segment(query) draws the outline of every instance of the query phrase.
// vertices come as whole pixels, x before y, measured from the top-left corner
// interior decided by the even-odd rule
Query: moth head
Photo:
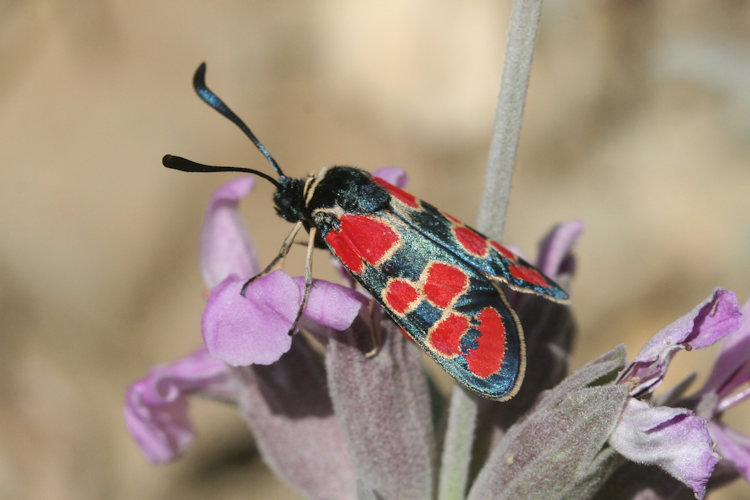
[[[290,222],[297,222],[304,217],[305,211],[303,195],[303,180],[282,176],[279,180],[279,185],[273,197],[276,211],[279,216]]]

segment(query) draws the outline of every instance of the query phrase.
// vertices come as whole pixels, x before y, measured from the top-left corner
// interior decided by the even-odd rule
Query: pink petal
[[[733,331],[737,329],[741,322],[742,316],[735,293],[726,289],[717,288],[712,297],[693,319],[691,318],[693,328],[689,335],[683,340],[693,348],[702,348],[714,344]]]
[[[259,271],[255,249],[249,234],[237,211],[239,201],[253,189],[255,181],[253,177],[240,177],[227,182],[218,189],[211,198],[204,220],[201,237],[201,249],[200,264],[204,282],[211,288],[217,285],[231,274],[249,279]]]
[[[705,347],[716,342],[738,327],[741,316],[735,294],[731,291],[717,288],[712,295],[690,312],[657,333],[644,347],[635,359],[638,361],[655,359],[666,350],[683,343],[688,343],[693,348]]]
[[[656,465],[692,489],[698,498],[702,498],[705,494],[706,485],[718,460],[712,450],[712,441],[707,430],[707,422],[686,409],[665,407],[650,407],[647,403],[631,398],[628,402],[618,425],[608,440],[615,450],[630,460],[641,464]]]
[[[408,176],[405,170],[398,167],[380,167],[373,172],[374,176],[382,179],[397,187],[402,188],[406,186],[408,182]]]
[[[210,356],[204,348],[169,365],[154,367],[147,377],[136,382],[129,387],[126,393],[124,415],[128,430],[148,460],[154,463],[166,463],[180,456],[194,439],[194,433],[187,414],[188,408],[187,396],[194,394],[226,395],[227,368],[224,363]]]
[[[344,330],[351,325],[363,305],[367,303],[368,299],[353,289],[322,280],[313,280],[313,284],[304,313],[304,316],[322,325],[339,331]],[[304,293],[305,277],[297,277],[293,279],[298,287],[301,297]]]
[[[750,300],[743,307],[741,311],[743,318],[739,327],[728,335],[723,343],[710,377],[700,394],[707,392],[720,392],[726,395],[750,379],[750,371],[746,369],[742,370],[743,374],[737,373],[741,366],[750,360]]]
[[[296,315],[301,299],[299,288],[292,278],[282,271],[277,270],[255,281],[247,289],[244,297],[240,293],[245,280],[233,276],[228,278],[212,290],[203,314],[202,323],[203,338],[210,353],[214,356],[233,366],[244,366],[252,364],[269,364],[278,360],[291,347],[291,337],[289,333]]]
[[[627,380],[634,382],[631,394],[636,395],[652,392],[661,382],[674,354],[679,350],[689,348],[700,348],[713,344],[737,328],[741,317],[735,293],[718,287],[710,297],[687,314],[660,331],[650,339],[631,363],[626,368],[619,377],[620,382]]]

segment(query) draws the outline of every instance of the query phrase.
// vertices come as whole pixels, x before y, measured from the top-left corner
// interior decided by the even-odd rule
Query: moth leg
[[[297,234],[302,227],[302,222],[298,221],[285,239],[277,255],[261,272],[248,280],[242,286],[240,294],[244,296],[247,288],[253,282],[259,278],[266,275],[276,268],[277,264],[285,258],[291,247]]]
[[[310,227],[308,244],[306,256],[305,277],[305,285],[303,297],[295,319],[289,331],[289,336],[293,335],[301,318],[303,312],[306,306],[312,286],[312,260],[314,245],[314,243],[317,227]]]
[[[370,335],[373,348],[365,354],[365,358],[369,359],[378,354],[382,346],[382,337],[379,318],[376,318],[376,301],[372,298],[368,305],[368,312],[371,324]]]

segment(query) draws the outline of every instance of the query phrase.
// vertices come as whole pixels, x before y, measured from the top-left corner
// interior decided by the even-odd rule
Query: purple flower
[[[721,421],[720,417],[725,411],[750,397],[750,389],[746,385],[750,380],[750,300],[742,308],[742,320],[738,327],[726,337],[710,376],[704,387],[686,401],[692,402],[697,414],[708,421],[708,430],[716,445],[716,450],[746,481],[750,481],[750,438],[738,432]]]
[[[289,333],[301,302],[305,278],[292,278],[279,269],[253,282],[242,296],[240,291],[245,281],[258,272],[259,268],[250,236],[237,213],[238,202],[253,189],[254,178],[237,178],[221,186],[212,197],[206,214],[201,237],[201,269],[205,282],[212,289],[203,316],[203,332],[206,348],[170,364],[156,368],[145,378],[135,383],[128,389],[125,405],[126,424],[149,461],[163,463],[178,457],[194,438],[187,414],[187,398],[192,395],[222,399],[234,403],[238,397],[237,384],[230,384],[231,378],[227,364],[237,366],[274,363],[291,348],[293,340]],[[346,287],[318,280],[314,282],[303,317],[320,325],[338,330],[345,330],[356,317],[365,300],[360,294]]]
[[[631,396],[622,415],[620,423],[613,432],[609,440],[614,449],[631,461],[658,466],[692,489],[696,496],[702,498],[705,494],[707,485],[718,459],[714,453],[707,420],[686,408],[675,408],[667,406],[652,406],[641,399],[649,396],[657,386],[661,384],[669,364],[677,351],[704,347],[714,343],[737,329],[741,316],[735,295],[730,291],[717,288],[710,297],[687,314],[662,330],[649,340],[638,355],[619,375],[618,382],[628,388]]]
[[[706,430],[706,421],[687,409],[662,406],[651,407],[648,403],[634,398],[630,398],[621,417],[621,421],[610,435],[609,442],[615,450],[630,460],[639,463],[656,465],[692,489],[697,497],[701,498],[705,495],[706,485],[718,460],[712,450],[712,441]]]
[[[231,365],[236,366],[255,364],[270,364],[278,360],[291,346],[292,338],[289,331],[296,316],[301,298],[298,288],[292,278],[279,269],[259,279],[242,296],[241,291],[246,279],[231,276],[212,289],[206,305],[202,321],[203,338],[208,349],[211,354]]]
[[[256,180],[252,177],[240,177],[229,181],[217,189],[209,202],[205,216],[201,234],[200,268],[205,283],[209,288],[213,288],[231,275],[248,278],[257,274],[260,270],[253,242],[247,229],[238,214],[239,201],[252,191]]]
[[[660,331],[650,339],[635,358],[619,376],[619,382],[631,384],[631,395],[640,396],[651,393],[662,381],[671,360],[678,351],[705,347],[713,344],[737,328],[741,314],[738,308],[736,296],[733,292],[717,288],[709,298],[687,314]]]
[[[183,358],[174,363],[153,368],[146,378],[139,380],[128,388],[125,400],[124,413],[127,426],[133,438],[147,458],[153,463],[165,463],[181,455],[194,439],[194,433],[187,415],[188,397],[192,395],[200,395],[222,399],[228,395],[228,376],[226,364],[210,356],[205,349],[200,349],[194,353]]]
[[[246,280],[231,276],[212,289],[202,319],[203,338],[210,353],[233,366],[246,366],[252,364],[270,364],[278,360],[291,346],[292,338],[289,334],[301,302],[304,289],[304,278],[292,278],[281,270],[277,270],[251,283],[243,297],[240,292]],[[366,301],[351,289],[321,280],[315,280],[303,316],[320,324],[338,330],[344,330],[350,325]]]

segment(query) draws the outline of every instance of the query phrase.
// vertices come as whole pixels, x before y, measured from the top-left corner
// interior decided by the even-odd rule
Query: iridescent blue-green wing
[[[425,237],[442,246],[452,253],[460,260],[474,267],[492,281],[503,284],[516,291],[536,294],[557,302],[567,302],[568,294],[556,283],[531,264],[506,248],[448,214],[379,178],[373,178],[373,181],[385,188],[391,195],[391,208],[393,212]]]

